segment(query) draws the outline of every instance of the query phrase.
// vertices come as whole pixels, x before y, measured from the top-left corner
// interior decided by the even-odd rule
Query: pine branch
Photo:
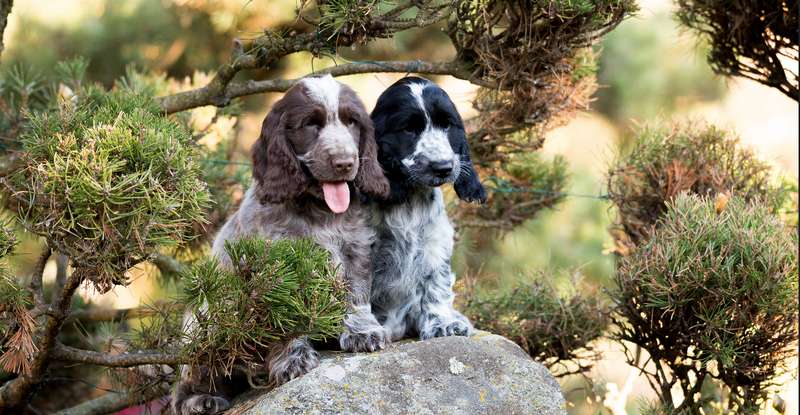
[[[55,415],[103,415],[115,412],[136,404],[149,401],[163,396],[169,393],[169,389],[165,386],[150,389],[142,393],[131,393],[109,392],[97,398],[82,403],[74,407],[57,412]]]
[[[446,20],[453,10],[450,4],[428,6],[409,0],[380,15],[364,16],[366,20],[357,32],[343,33],[329,27],[323,27],[322,22],[311,22],[316,26],[312,32],[283,37],[274,33],[268,33],[255,39],[245,47],[240,40],[235,38],[230,62],[219,67],[215,76],[206,86],[162,97],[157,100],[166,113],[173,113],[208,105],[225,106],[234,98],[264,92],[284,92],[297,80],[274,80],[258,82],[253,81],[231,84],[237,73],[243,70],[269,67],[285,56],[306,50],[316,56],[344,47],[380,38],[391,38],[395,33],[414,28],[421,28]],[[335,76],[373,72],[413,72],[431,74],[447,74],[463,79],[470,79],[469,73],[453,63],[414,62],[389,62],[340,65],[338,70],[320,71],[316,73],[330,73]],[[415,18],[399,18],[401,14],[413,7],[418,7]]]
[[[0,389],[0,409],[17,407],[23,403],[33,387],[39,382],[46,371],[50,355],[63,322],[68,315],[72,297],[82,281],[81,272],[73,272],[67,280],[64,288],[60,295],[46,312],[47,317],[45,326],[37,337],[37,344],[39,351],[31,364],[30,372],[22,375],[4,384]]]
[[[159,98],[158,102],[167,113],[173,113],[207,105],[225,106],[234,98],[266,92],[285,92],[301,78],[286,80],[282,79],[258,81],[244,81],[227,84],[223,91],[216,88],[204,87]],[[320,70],[309,74],[330,74],[335,77],[348,75],[370,73],[409,73],[447,75],[466,80],[478,85],[491,88],[495,86],[473,77],[457,62],[432,62],[415,60],[413,61],[377,61],[348,63]]]
[[[179,355],[175,354],[163,353],[156,351],[142,351],[131,353],[126,353],[114,355],[106,353],[80,349],[58,343],[54,347],[50,356],[53,359],[66,362],[90,364],[108,367],[129,367],[154,364],[174,365],[185,363]]]

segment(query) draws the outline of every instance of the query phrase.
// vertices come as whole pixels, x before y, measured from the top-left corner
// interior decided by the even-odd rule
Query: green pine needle
[[[213,257],[194,265],[182,278],[185,287],[182,300],[193,308],[197,316],[197,327],[188,337],[186,352],[192,362],[210,367],[215,371],[229,374],[235,362],[250,367],[262,365],[271,345],[281,341],[305,335],[311,340],[318,341],[337,337],[342,329],[342,323],[346,309],[346,289],[336,277],[337,271],[330,263],[329,253],[309,239],[268,241],[256,238],[247,238],[227,243],[225,248],[232,262],[232,267],[223,266]]]
[[[78,270],[94,281],[97,288],[103,293],[116,284],[125,284],[124,271],[151,255],[159,246],[174,246],[189,238],[192,224],[204,221],[203,214],[209,203],[209,195],[197,164],[198,152],[189,132],[177,122],[165,116],[150,95],[122,87],[109,91],[90,85],[75,91],[76,96],[60,100],[58,111],[30,113],[28,127],[20,137],[22,154],[20,166],[6,181],[13,205],[28,230],[47,239],[57,249],[70,257]],[[67,75],[81,70],[80,63],[62,68]]]

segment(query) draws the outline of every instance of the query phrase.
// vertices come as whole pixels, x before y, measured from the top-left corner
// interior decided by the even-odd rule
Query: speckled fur
[[[372,288],[372,308],[374,314],[395,340],[410,335],[417,335],[422,339],[454,335],[470,335],[473,329],[467,318],[453,308],[454,295],[452,289],[455,277],[451,270],[450,259],[452,254],[454,230],[446,215],[441,192],[438,188],[420,188],[412,194],[406,203],[376,209],[374,225],[378,232],[379,240],[374,249],[374,272]]]
[[[353,91],[328,76],[303,79],[276,103],[264,122],[261,136],[253,147],[254,179],[239,208],[227,221],[214,240],[211,252],[225,265],[230,265],[230,259],[224,249],[225,242],[253,235],[270,240],[310,238],[331,253],[331,259],[349,290],[349,308],[339,340],[342,349],[349,352],[374,351],[384,347],[389,341],[388,334],[371,312],[370,293],[372,272],[370,250],[376,234],[367,221],[369,212],[360,202],[363,196],[386,196],[389,190],[387,181],[378,164],[371,120]],[[203,377],[203,371],[183,369],[181,382],[175,387],[172,404],[175,415],[212,414],[226,408],[233,392],[211,390],[209,380]],[[307,339],[299,337],[274,346],[265,364],[274,383],[281,384],[306,373],[319,365],[319,356]],[[348,181],[351,196],[348,210],[335,215],[325,203],[320,182],[339,182]],[[353,158],[352,168],[345,171],[334,167],[332,161],[343,158]],[[187,313],[184,323],[184,331],[190,333],[196,321],[193,313]],[[226,379],[219,379],[214,385],[226,384]]]
[[[373,249],[374,272],[371,295],[372,311],[394,340],[413,335],[426,339],[445,336],[469,335],[473,330],[469,320],[453,308],[454,293],[452,289],[455,278],[450,265],[454,239],[454,230],[447,216],[440,186],[452,182],[459,198],[465,201],[485,202],[486,193],[471,162],[462,120],[445,91],[426,79],[406,76],[382,93],[372,114],[379,151],[378,158],[386,172],[392,192],[389,198],[374,204],[373,226],[378,231],[378,240]],[[446,163],[452,166],[452,171],[439,171],[432,166],[436,163]]]

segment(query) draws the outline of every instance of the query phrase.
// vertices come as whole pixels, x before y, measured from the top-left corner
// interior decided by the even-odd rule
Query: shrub
[[[196,162],[197,151],[188,131],[175,121],[165,117],[151,96],[122,87],[108,92],[89,85],[62,100],[57,111],[31,113],[24,133],[19,138],[21,150],[17,168],[3,181],[8,191],[8,204],[18,212],[21,221],[28,230],[45,238],[50,246],[72,259],[75,269],[93,282],[100,292],[108,291],[114,284],[125,284],[125,270],[149,257],[157,246],[173,246],[187,236],[193,222],[200,221],[209,197]]]
[[[551,208],[564,199],[563,189],[570,183],[566,160],[560,156],[554,157],[552,161],[545,161],[537,154],[532,154],[518,154],[510,156],[503,175],[493,175],[486,178],[489,197],[487,204],[476,206],[459,206],[459,211],[455,213],[456,219],[465,214],[467,218],[474,215],[478,220],[472,221],[465,219],[458,222],[460,226],[491,228],[496,230],[507,231],[536,216],[542,209]]]
[[[500,334],[510,339],[522,347],[531,357],[545,365],[558,376],[583,372],[591,368],[590,362],[599,357],[589,343],[603,334],[610,321],[608,306],[600,301],[597,295],[586,295],[577,291],[569,293],[560,293],[540,275],[524,285],[517,287],[505,294],[481,295],[469,296],[464,308],[476,328]]]
[[[680,195],[668,204],[660,224],[646,244],[621,260],[615,278],[616,288],[613,296],[617,304],[618,340],[634,343],[648,352],[655,366],[654,372],[641,368],[655,386],[661,401],[671,408],[670,388],[677,382],[686,398],[677,410],[697,414],[703,402],[698,396],[704,381],[714,379],[724,384],[729,393],[728,409],[741,413],[756,413],[765,400],[774,379],[784,371],[787,358],[795,356],[798,301],[798,237],[761,203],[746,203],[743,198],[735,196],[724,206],[717,205],[710,198],[693,195]]]
[[[738,138],[725,131],[709,125],[684,124],[670,127],[660,126],[645,128],[637,132],[632,148],[613,163],[608,174],[608,190],[610,198],[618,211],[618,222],[615,237],[618,241],[618,246],[637,246],[642,243],[664,213],[670,200],[683,192],[712,197],[721,193],[731,194],[747,201],[758,199],[764,201],[771,210],[777,210],[783,203],[787,193],[771,184],[771,173],[769,165],[757,159],[752,152],[739,146]]]
[[[708,60],[715,72],[727,76],[742,76],[777,89],[793,99],[800,100],[800,78],[792,70],[791,60],[796,64],[800,56],[800,43],[798,43],[798,0],[777,0],[765,1],[747,0],[734,2],[715,0],[678,0],[677,18],[685,26],[699,33],[710,45]]]
[[[305,336],[314,341],[338,337],[341,332],[346,306],[346,288],[336,277],[336,270],[329,262],[329,253],[308,239],[267,241],[255,238],[248,238],[226,244],[225,248],[233,264],[232,269],[222,266],[216,258],[209,258],[193,266],[182,278],[185,286],[184,301],[196,311],[197,326],[190,336],[186,351],[192,363],[206,365],[215,373],[230,374],[234,364],[243,364],[249,368],[257,368],[264,363],[271,344],[299,336]]]

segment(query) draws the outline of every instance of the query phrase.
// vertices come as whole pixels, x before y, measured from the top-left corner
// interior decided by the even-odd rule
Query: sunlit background
[[[563,155],[568,161],[572,178],[565,201],[485,247],[460,246],[455,263],[464,268],[468,251],[470,265],[478,265],[484,278],[480,283],[500,290],[542,268],[565,281],[574,273],[582,273],[591,284],[601,288],[609,283],[613,270],[613,257],[604,252],[613,245],[607,230],[614,215],[609,203],[600,197],[605,191],[605,172],[618,146],[623,145],[635,126],[674,118],[704,120],[738,133],[743,143],[775,166],[781,174],[798,179],[798,104],[776,90],[748,80],[717,78],[703,59],[703,45],[678,27],[672,16],[673,3],[667,0],[644,0],[638,15],[622,23],[595,49],[599,55],[598,91],[592,107],[567,119],[565,124],[549,132],[542,152],[548,156]],[[163,72],[172,77],[202,77],[227,59],[233,37],[255,37],[263,27],[291,27],[296,5],[294,1],[242,0],[31,0],[16,2],[6,35],[3,65],[19,63],[35,68],[51,68],[56,61],[80,54],[90,58],[89,78],[110,86],[130,65]],[[624,363],[623,354],[610,343],[598,346],[608,351],[590,375],[607,390],[604,413],[637,413],[638,401],[653,397],[646,382]],[[392,59],[444,59],[455,54],[445,35],[435,30],[411,30],[394,39],[372,43],[373,53]],[[248,97],[236,129],[238,159],[247,160],[249,147],[257,137],[261,121],[276,94]],[[145,278],[138,279],[133,271],[133,284],[100,297],[89,291],[81,293],[87,300],[117,307],[130,307],[162,296]],[[246,76],[294,78],[334,63],[331,59],[314,59],[303,52],[284,59],[275,68]],[[353,75],[340,79],[355,89],[370,109],[381,92],[403,74]],[[475,113],[470,104],[476,88],[467,82],[441,76],[434,79],[448,92],[466,118]],[[602,403],[586,401],[581,379],[567,379],[561,382],[573,413],[599,413]],[[797,413],[797,378],[787,378],[782,394],[788,405],[786,413]],[[22,269],[31,266],[37,253],[23,245],[15,264]],[[347,62],[346,50],[335,61]],[[52,279],[56,265],[47,265]]]

